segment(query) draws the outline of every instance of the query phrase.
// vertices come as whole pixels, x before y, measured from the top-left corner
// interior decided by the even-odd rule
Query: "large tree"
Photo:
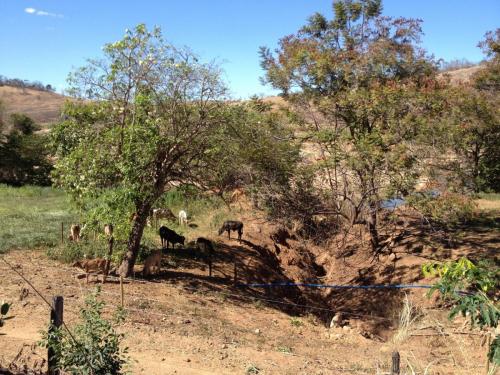
[[[364,223],[369,231],[373,250],[379,249],[378,216],[382,200],[395,194],[407,194],[414,188],[419,169],[415,140],[420,128],[431,118],[431,114],[442,109],[434,94],[441,87],[436,78],[436,63],[418,46],[421,34],[420,21],[411,19],[382,17],[381,0],[340,0],[333,3],[334,17],[330,20],[318,13],[310,17],[308,23],[295,34],[287,36],[280,40],[278,48],[273,52],[266,48],[261,48],[261,63],[266,73],[265,80],[278,89],[302,117],[310,141],[318,145],[321,161],[318,187],[327,191],[330,198],[329,208],[325,211],[346,218],[350,225]]]
[[[197,183],[206,171],[206,154],[212,144],[211,135],[224,123],[226,114],[223,100],[226,92],[217,66],[199,62],[198,58],[188,50],[176,48],[164,40],[158,27],[149,32],[144,25],[138,25],[134,30],[127,30],[122,40],[103,46],[103,59],[89,60],[87,65],[73,73],[69,79],[72,94],[86,100],[67,104],[63,115],[65,119],[52,132],[57,158],[54,176],[57,183],[67,189],[82,206],[94,200],[104,199],[116,205],[131,205],[136,213],[128,234],[127,251],[120,267],[120,273],[125,277],[131,273],[136,259],[147,218],[153,205],[169,186],[185,183]]]

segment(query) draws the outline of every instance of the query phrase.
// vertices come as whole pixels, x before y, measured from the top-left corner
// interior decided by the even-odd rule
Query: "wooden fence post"
[[[119,277],[120,283],[121,300],[121,307],[124,308],[124,289],[123,282],[123,278],[120,274],[120,279]]]
[[[209,275],[209,277],[212,277],[212,254],[210,251],[208,258]]]
[[[491,343],[491,334],[492,333],[488,332],[487,336],[486,349],[487,347],[486,358],[486,375],[490,374],[489,373],[490,367],[490,362],[488,356],[489,350]]]
[[[61,246],[64,242],[64,224],[65,223],[61,222]]]
[[[400,375],[400,356],[399,352],[393,352],[392,355],[392,362],[391,375]]]
[[[111,259],[113,251],[114,238],[112,235],[109,239],[109,249],[106,261],[105,272],[103,276],[103,284],[104,284],[109,273]]]
[[[234,270],[233,281],[233,285],[236,285],[237,283],[238,276],[237,273],[237,263],[235,258],[234,260]]]
[[[50,314],[50,319],[49,336],[54,330],[54,328],[60,328],[63,322],[63,296],[55,296],[53,299],[52,306]],[[57,367],[58,358],[55,356],[55,352],[53,347],[49,346],[48,351],[48,375],[59,375],[60,373]]]

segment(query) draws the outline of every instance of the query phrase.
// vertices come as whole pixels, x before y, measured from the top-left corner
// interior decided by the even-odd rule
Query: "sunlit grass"
[[[72,211],[66,194],[60,190],[49,187],[38,187],[34,186],[14,187],[0,185],[0,253],[11,249],[32,248],[44,246],[52,246],[60,241],[62,222],[67,229],[76,219],[76,214]]]

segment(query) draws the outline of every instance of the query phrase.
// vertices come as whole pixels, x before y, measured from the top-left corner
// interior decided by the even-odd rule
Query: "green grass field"
[[[28,186],[17,188],[4,185],[0,185],[0,253],[13,249],[30,249],[43,246],[52,246],[60,242],[61,228],[61,221],[65,226],[65,233],[73,221],[77,221],[77,215],[72,211],[66,194],[60,190],[49,187]]]

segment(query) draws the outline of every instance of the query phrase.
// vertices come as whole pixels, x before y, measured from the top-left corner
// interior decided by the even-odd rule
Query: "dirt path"
[[[245,374],[255,370],[260,374],[366,374],[382,373],[388,369],[393,344],[363,337],[362,327],[336,328],[325,327],[317,317],[311,314],[292,316],[282,309],[235,288],[221,278],[208,280],[201,264],[190,261],[189,268],[180,266],[155,282],[139,281],[127,282],[125,301],[129,314],[126,322],[118,329],[126,334],[125,344],[129,347],[133,374]],[[410,336],[398,346],[404,360],[403,366],[423,369],[430,365],[430,374],[479,374],[484,363],[484,348],[480,347],[481,336],[458,335],[452,336]],[[28,286],[1,261],[0,270],[5,280],[0,291],[0,299],[13,301],[10,319],[2,329],[0,340],[0,364],[9,363],[24,344],[32,344],[40,337],[39,332],[47,326],[49,308],[30,290],[23,300],[18,300],[22,290]],[[49,260],[40,252],[25,252],[18,251],[7,254],[6,259],[31,280],[47,299],[56,294],[65,297],[65,320],[70,327],[76,320],[85,295],[94,285],[84,285],[84,279],[77,279],[78,270]],[[119,284],[112,280],[103,287],[103,298],[110,307],[119,304]],[[428,319],[439,319],[440,325],[447,322],[440,311],[430,314]],[[458,330],[460,321],[455,325],[441,327],[446,331]],[[418,330],[414,331],[434,334],[433,330]]]

